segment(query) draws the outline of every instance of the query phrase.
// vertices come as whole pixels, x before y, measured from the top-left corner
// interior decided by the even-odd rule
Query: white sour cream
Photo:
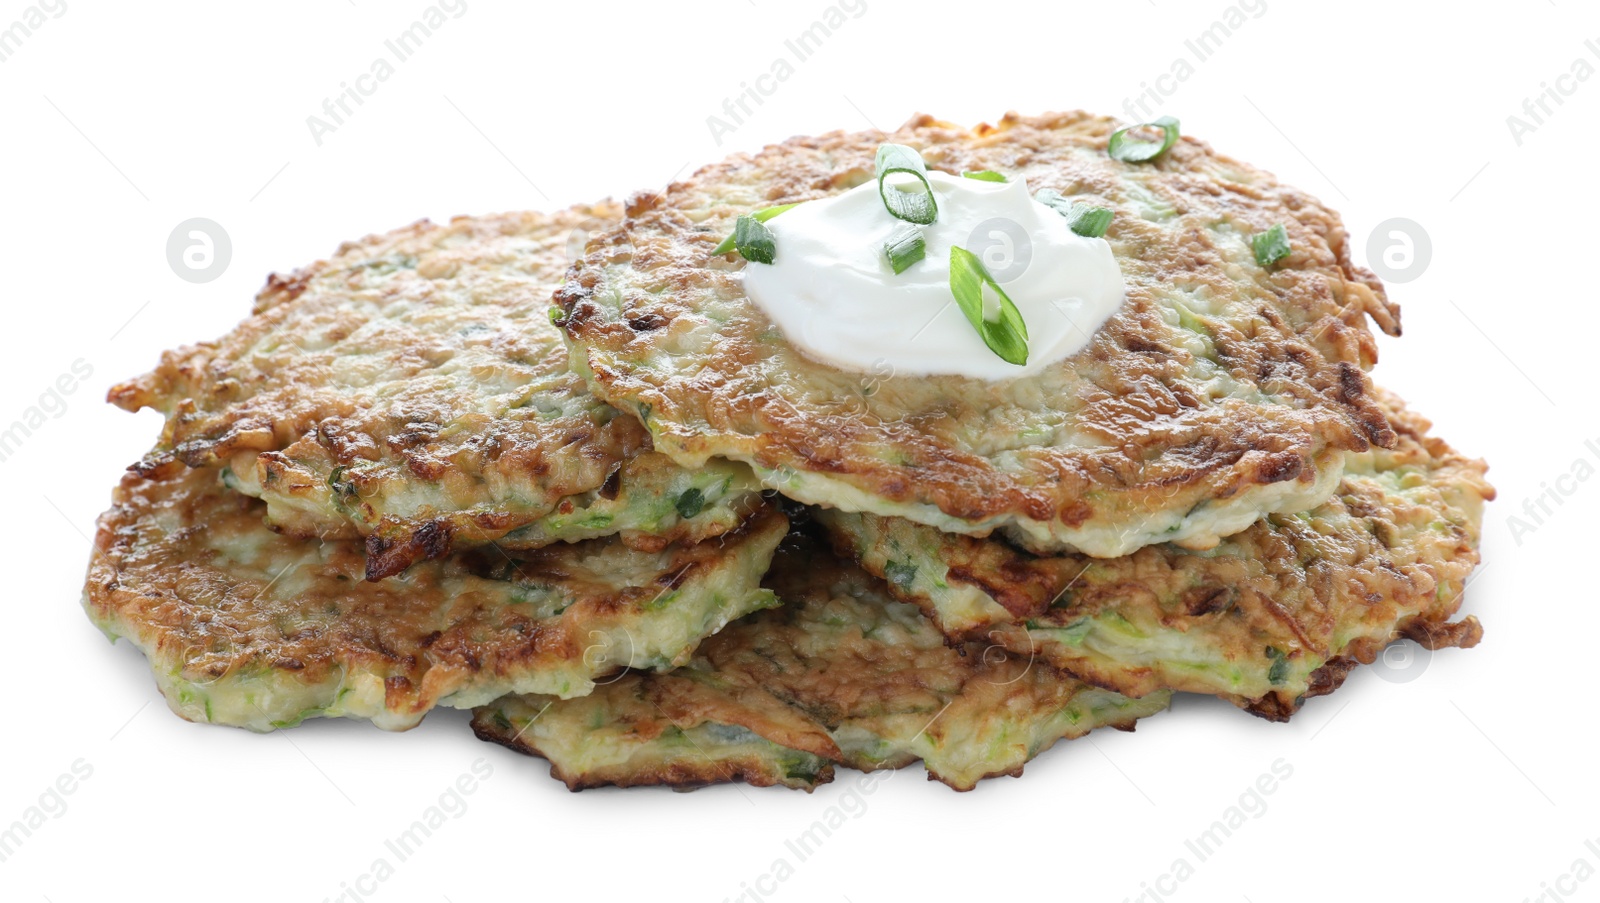
[[[892,272],[881,246],[901,223],[885,209],[875,180],[832,198],[804,203],[766,222],[777,243],[773,264],[748,263],[742,272],[746,295],[776,324],[788,341],[812,358],[847,370],[880,371],[886,366],[907,375],[953,374],[987,380],[1002,380],[1035,373],[1081,350],[1124,299],[1121,273],[1107,241],[1075,235],[1062,215],[1032,199],[1025,181],[989,182],[929,171],[927,175],[938,204],[937,222],[922,228],[927,256],[899,275]],[[952,244],[976,253],[1021,313],[1029,333],[1028,363],[1021,366],[1007,363],[990,350],[957,305],[949,286],[949,257]]]

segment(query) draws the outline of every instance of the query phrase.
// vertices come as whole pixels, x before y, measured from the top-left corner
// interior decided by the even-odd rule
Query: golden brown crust
[[[1475,646],[1483,630],[1474,616],[1454,622],[1468,577],[1478,562],[1483,503],[1493,497],[1482,462],[1464,457],[1428,431],[1428,422],[1380,389],[1377,396],[1399,437],[1394,448],[1356,456],[1334,496],[1308,513],[1269,516],[1203,554],[1159,544],[1113,560],[1076,555],[1035,556],[1001,541],[944,534],[901,520],[823,511],[817,514],[839,550],[888,580],[895,596],[923,607],[947,634],[964,639],[987,638],[1021,654],[1033,654],[1091,683],[1134,696],[1160,689],[1221,693],[1264,718],[1285,719],[1306,699],[1333,691],[1353,666],[1371,663],[1390,641],[1403,635],[1431,648]]]
[[[457,546],[496,541],[513,548],[620,533],[641,543],[705,539],[733,526],[751,506],[749,489],[731,488],[726,501],[708,492],[699,518],[678,518],[652,496],[688,489],[689,477],[651,449],[641,425],[603,405],[569,369],[559,332],[549,323],[550,293],[565,270],[571,237],[614,224],[622,213],[606,202],[553,214],[515,213],[420,223],[341,246],[336,255],[286,276],[270,276],[250,317],[220,339],[166,352],[153,372],[113,387],[109,399],[126,409],[155,408],[168,418],[161,441],[141,466],[152,471],[171,461],[226,470],[235,489],[264,498],[274,527],[300,537],[370,537],[369,579],[383,578]]]
[[[826,730],[759,688],[744,688],[735,695],[681,672],[649,675],[629,673],[604,683],[581,700],[555,701],[529,697],[525,706],[512,698],[477,709],[471,723],[478,738],[551,761],[551,775],[575,791],[599,787],[667,786],[682,790],[735,781],[762,787],[780,785],[809,789],[833,779],[833,761],[842,755]],[[544,738],[538,729],[545,718],[559,722],[568,706],[582,709],[589,730],[579,742],[592,750],[588,758],[564,745],[573,737]],[[719,744],[714,740],[717,726],[738,726],[752,733],[743,743]],[[696,731],[705,732],[699,741],[692,738]]]
[[[766,760],[754,755],[736,757],[721,757],[713,761],[693,758],[681,758],[662,765],[642,768],[629,767],[596,772],[572,772],[552,763],[551,776],[564,783],[574,792],[605,787],[636,787],[663,786],[682,791],[693,790],[718,784],[739,782],[758,787],[776,786],[784,783],[771,769]],[[500,737],[478,731],[476,720],[475,731],[479,737],[521,752],[538,755],[525,748],[504,742]],[[809,782],[807,786],[831,782],[834,776],[833,765],[829,763]]]
[[[1122,164],[1104,155],[1113,121],[1076,113],[1006,119],[970,132],[922,116],[893,133],[836,133],[792,140],[705,168],[665,192],[631,198],[623,225],[596,241],[558,294],[577,367],[605,399],[644,418],[661,450],[688,465],[719,454],[754,464],[770,485],[811,503],[831,504],[820,485],[860,492],[848,505],[980,535],[1010,523],[1036,548],[1078,547],[1093,554],[1117,554],[1115,533],[1153,511],[1183,516],[1201,506],[1275,493],[1297,483],[1303,499],[1321,473],[1337,471],[1340,454],[1396,441],[1363,371],[1376,357],[1366,318],[1395,333],[1399,316],[1372,276],[1351,263],[1346,235],[1337,217],[1310,198],[1187,137],[1154,164]],[[1042,374],[999,384],[957,377],[889,378],[864,395],[860,377],[813,361],[776,337],[770,321],[742,294],[739,260],[708,255],[738,214],[761,206],[831,196],[870,179],[874,149],[884,140],[910,144],[939,170],[992,169],[1112,207],[1117,214],[1108,237],[1124,274],[1128,299],[1083,352]],[[1277,222],[1286,223],[1294,253],[1268,270],[1253,264],[1247,238]],[[1194,542],[1215,540],[1197,526]]]
[[[671,547],[658,555],[630,551],[613,539],[559,545],[517,557],[453,557],[417,566],[401,580],[365,582],[363,547],[350,541],[302,541],[272,533],[261,524],[260,503],[220,488],[213,473],[172,463],[156,474],[127,474],[99,526],[84,590],[90,616],[112,634],[128,637],[146,653],[172,705],[184,715],[260,728],[298,721],[303,712],[369,717],[385,726],[410,726],[434,705],[453,696],[467,706],[513,691],[583,693],[592,679],[626,666],[666,667],[686,659],[701,636],[771,600],[756,583],[786,526],[782,515],[769,509],[718,541]],[[685,586],[698,595],[666,605]]]
[[[705,641],[688,666],[667,674],[627,675],[580,699],[554,700],[523,696],[498,701],[475,712],[474,725],[480,736],[552,760],[552,772],[574,788],[602,784],[699,784],[712,777],[812,786],[817,762],[831,760],[862,770],[898,768],[923,759],[932,778],[964,791],[986,777],[1021,774],[1024,764],[1059,740],[1075,738],[1104,725],[1130,730],[1137,719],[1165,709],[1168,693],[1132,700],[1082,683],[1038,661],[987,643],[950,643],[914,608],[888,599],[882,582],[828,553],[822,545],[797,532],[780,548],[767,582],[784,604],[750,615]]]

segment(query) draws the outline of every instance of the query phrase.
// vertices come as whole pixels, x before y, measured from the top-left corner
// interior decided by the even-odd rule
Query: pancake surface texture
[[[981,536],[999,528],[1036,551],[1073,549],[1104,558],[1159,541],[1205,549],[1269,512],[1304,511],[1323,501],[1337,485],[1345,455],[1396,440],[1364,375],[1376,356],[1368,319],[1398,334],[1397,314],[1374,277],[1354,265],[1341,221],[1311,198],[1186,137],[1154,163],[1119,163],[1104,152],[1115,122],[1078,113],[1018,118],[970,131],[922,117],[893,133],[839,133],[790,141],[710,166],[661,194],[635,196],[621,226],[596,240],[558,295],[576,369],[599,395],[647,424],[657,449],[687,468],[723,457],[751,464],[764,484],[805,503],[907,518],[949,531]],[[1004,381],[847,372],[803,356],[742,291],[742,258],[710,254],[740,215],[768,206],[834,196],[873,179],[875,150],[883,141],[910,145],[937,171],[991,170],[1116,212],[1106,237],[1123,274],[1127,298],[1083,351],[1035,375]],[[1293,253],[1267,269],[1256,263],[1249,239],[1279,222],[1287,229]],[[886,323],[883,342],[911,342],[920,323]]]
[[[1165,709],[1170,694],[1157,693],[1135,700],[1073,680],[1036,661],[977,643],[952,646],[915,607],[889,599],[882,583],[804,539],[792,538],[779,552],[768,580],[782,606],[746,617],[707,640],[687,666],[664,674],[627,674],[582,699],[561,700],[535,696],[506,698],[476,711],[472,724],[481,737],[552,760],[552,773],[574,789],[608,784],[693,786],[735,779],[809,789],[831,777],[830,761],[865,770],[902,767],[921,758],[930,777],[965,791],[985,777],[1020,774],[1025,763],[1061,739],[1075,738],[1103,725],[1131,729],[1137,719]]]
[[[1427,432],[1429,423],[1380,390],[1388,419],[1400,433],[1396,448],[1352,456],[1338,491],[1324,504],[1304,513],[1270,515],[1209,551],[1195,553],[1168,545],[1152,546],[1116,560],[1075,555],[1035,557],[1000,541],[952,535],[901,519],[828,511],[815,516],[834,533],[836,547],[886,579],[896,597],[920,605],[951,636],[987,638],[1023,655],[1031,654],[1094,683],[1134,695],[1165,689],[1222,694],[1266,718],[1285,719],[1308,697],[1332,691],[1355,664],[1370,663],[1393,638],[1404,635],[1430,648],[1475,645],[1482,631],[1475,617],[1451,623],[1478,557],[1484,502],[1493,497],[1480,461],[1467,459]]]
[[[766,507],[736,530],[703,543],[649,552],[631,549],[615,538],[555,545],[510,559],[491,551],[419,563],[402,576],[379,582],[364,581],[364,552],[359,542],[298,540],[274,533],[261,523],[261,503],[222,488],[215,473],[172,463],[160,473],[126,475],[98,529],[85,589],[85,605],[92,620],[114,639],[124,635],[145,654],[171,709],[186,719],[270,730],[318,716],[369,719],[386,730],[413,727],[434,704],[468,708],[516,691],[579,696],[619,668],[668,669],[686,663],[699,641],[739,616],[776,603],[759,581],[786,529],[786,518]]]
[[[550,297],[567,265],[568,246],[621,216],[608,204],[550,215],[527,213],[457,218],[442,226],[424,222],[342,246],[335,256],[286,276],[271,276],[250,317],[223,338],[165,353],[155,371],[113,388],[110,399],[128,410],[151,407],[168,417],[164,436],[143,466],[155,469],[172,460],[223,471],[234,489],[266,499],[271,524],[297,537],[368,537],[370,578],[385,577],[460,545],[494,541],[511,549],[618,534],[634,545],[656,549],[673,540],[697,541],[733,528],[757,503],[755,483],[745,467],[719,461],[690,474],[651,450],[646,431],[593,396],[568,366],[560,334],[550,322]]]

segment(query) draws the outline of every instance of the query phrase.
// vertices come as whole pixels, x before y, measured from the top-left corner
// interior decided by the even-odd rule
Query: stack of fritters
[[[515,691],[582,696],[620,667],[667,669],[686,663],[699,641],[734,619],[777,602],[760,583],[787,523],[739,464],[685,471],[653,451],[641,427],[595,399],[565,365],[566,352],[547,312],[571,231],[616,222],[617,212],[602,206],[551,216],[521,214],[416,226],[342,247],[332,259],[267,284],[252,317],[223,339],[167,353],[154,373],[112,389],[112,399],[127,407],[152,406],[168,415],[160,445],[126,475],[101,523],[87,585],[89,612],[108,633],[127,636],[146,652],[172,708],[185,717],[265,729],[320,715],[363,717],[389,728],[411,727],[435,704],[471,707]]]
[[[409,728],[436,704],[473,708],[478,736],[546,757],[569,787],[732,781],[811,788],[845,767],[896,768],[921,758],[931,776],[963,790],[985,776],[1012,774],[1053,742],[1161,711],[1174,691],[1216,694],[1279,721],[1402,635],[1433,647],[1476,643],[1477,620],[1452,621],[1477,554],[1485,469],[1427,434],[1427,423],[1367,380],[1376,351],[1368,320],[1397,335],[1398,315],[1375,278],[1351,263],[1339,219],[1310,198],[1189,138],[1152,163],[1120,163],[1104,153],[1112,121],[1069,113],[964,130],[923,117],[894,132],[801,138],[703,169],[687,182],[613,206],[425,223],[342,247],[332,259],[267,283],[250,318],[220,340],[167,353],[155,372],[112,389],[113,402],[167,415],[158,447],[126,475],[99,530],[85,597],[95,623],[143,648],[172,709],[187,718],[268,730],[326,714]],[[994,384],[953,376],[865,378],[804,358],[742,293],[739,257],[710,255],[741,212],[833,195],[873,179],[873,153],[884,140],[910,145],[942,171],[993,170],[1115,211],[1108,238],[1124,277],[1127,299],[1082,352],[1038,375]],[[1270,268],[1255,263],[1248,238],[1278,222],[1286,225],[1293,253]],[[592,234],[582,259],[567,271],[566,249]]]

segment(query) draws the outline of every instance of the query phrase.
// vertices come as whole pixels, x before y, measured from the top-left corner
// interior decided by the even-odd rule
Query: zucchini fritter
[[[475,710],[472,726],[478,737],[551,761],[551,773],[574,791],[604,786],[670,786],[682,790],[731,781],[808,790],[832,780],[837,747],[825,729],[772,695],[748,688],[737,694],[678,672],[645,676],[633,673],[597,687],[589,696],[568,700],[536,695],[508,696]]]
[[[1379,389],[1377,396],[1400,437],[1395,447],[1351,456],[1337,493],[1309,512],[1270,515],[1206,553],[1161,544],[1109,561],[1078,555],[1036,557],[1002,542],[948,534],[902,519],[820,510],[814,516],[834,533],[836,547],[887,580],[895,597],[918,604],[952,637],[990,639],[1020,654],[1033,654],[1088,681],[1134,696],[1165,689],[1221,694],[1262,716],[1281,721],[1307,697],[1332,691],[1356,663],[1369,663],[1396,636],[1407,636],[1431,648],[1475,645],[1482,633],[1474,616],[1452,624],[1468,576],[1477,563],[1483,504],[1494,496],[1482,462],[1465,458],[1428,432],[1428,422]]]
[[[186,719],[270,730],[316,716],[363,717],[388,730],[412,727],[436,704],[467,708],[515,691],[580,696],[619,668],[668,669],[686,662],[700,640],[747,613],[776,603],[759,581],[787,527],[782,513],[764,507],[741,527],[714,540],[651,552],[632,550],[615,538],[558,544],[511,559],[492,551],[419,563],[401,577],[379,582],[363,581],[363,548],[356,542],[300,540],[276,534],[261,523],[261,503],[224,489],[213,471],[188,469],[175,462],[153,473],[125,475],[111,509],[101,517],[85,587],[85,605],[92,620],[113,639],[125,635],[145,654],[171,709]]]
[[[707,640],[686,667],[663,674],[629,673],[580,700],[525,696],[501,700],[476,710],[472,724],[480,737],[551,760],[553,774],[575,789],[609,784],[693,786],[731,780],[808,789],[832,778],[831,760],[862,770],[901,767],[921,758],[932,778],[964,791],[985,777],[1020,774],[1025,763],[1062,738],[1075,738],[1103,725],[1131,730],[1136,720],[1166,708],[1170,694],[1160,691],[1135,700],[1076,681],[1039,662],[979,643],[951,645],[915,607],[889,599],[882,582],[834,557],[819,545],[793,536],[777,554],[767,584],[780,597],[782,607],[745,617]]]
[[[642,419],[660,450],[690,468],[721,456],[748,463],[766,485],[808,504],[900,517],[979,537],[1001,528],[1035,551],[1070,549],[1109,558],[1161,541],[1205,549],[1269,512],[1303,511],[1325,500],[1337,484],[1345,455],[1396,441],[1364,374],[1377,354],[1367,318],[1398,335],[1398,316],[1375,277],[1351,263],[1346,233],[1337,216],[1304,194],[1186,137],[1154,163],[1119,163],[1104,152],[1114,121],[1074,113],[1006,119],[971,131],[921,116],[894,133],[835,133],[790,141],[707,167],[663,192],[632,197],[622,225],[594,242],[558,295],[574,363],[601,397]],[[930,168],[950,173],[990,169],[1115,211],[1108,239],[1124,277],[1127,299],[1082,352],[1036,375],[995,383],[954,376],[888,376],[847,372],[802,356],[742,291],[740,258],[709,254],[742,214],[766,206],[834,196],[873,179],[875,149],[886,140],[919,148]],[[1268,269],[1255,263],[1249,238],[1281,221],[1294,252]],[[885,343],[913,341],[921,323],[886,325]]]
[[[278,529],[302,537],[369,539],[368,578],[379,579],[460,545],[493,541],[512,549],[619,534],[636,547],[658,549],[675,540],[697,541],[733,528],[757,503],[757,486],[745,467],[721,461],[690,474],[652,451],[644,429],[596,399],[566,365],[566,351],[550,317],[550,295],[564,271],[570,234],[613,224],[621,211],[605,204],[551,215],[524,212],[416,225],[343,245],[333,257],[286,276],[270,276],[250,317],[221,339],[165,353],[154,372],[112,388],[110,400],[129,410],[152,407],[168,417],[162,440],[142,466],[153,470],[174,459],[195,467],[223,468],[231,487],[266,500],[268,519]]]

